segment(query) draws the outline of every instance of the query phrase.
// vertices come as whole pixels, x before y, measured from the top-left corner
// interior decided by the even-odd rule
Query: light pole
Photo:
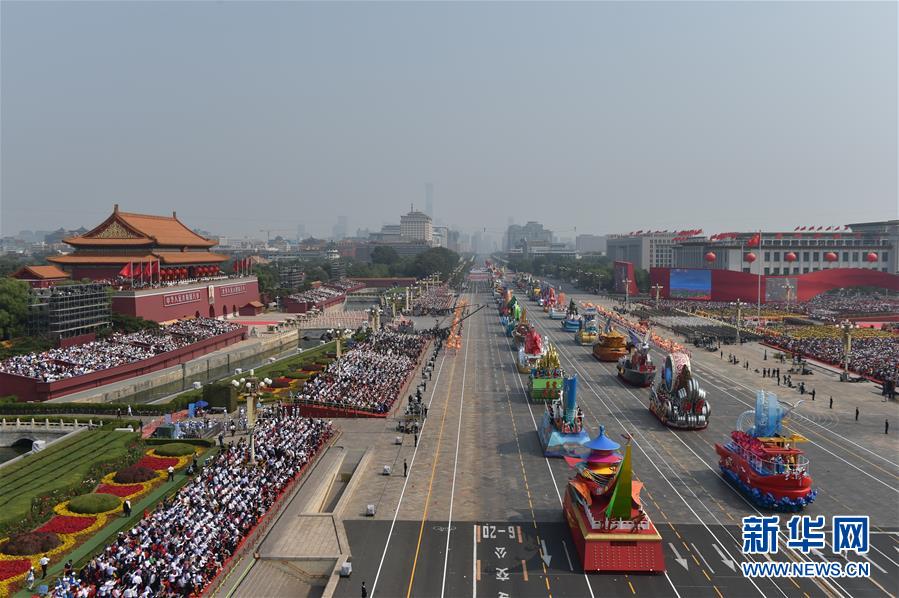
[[[255,376],[254,372],[251,368],[249,378],[242,378],[239,380],[232,380],[232,385],[238,389],[242,387],[246,389],[247,419],[249,440],[250,456],[249,463],[255,465],[256,461],[255,456],[255,440],[254,435],[256,420],[256,406],[257,396],[259,392],[272,384],[272,380],[268,378],[260,380]]]
[[[660,295],[660,291],[664,288],[662,284],[657,283],[651,287],[655,292],[655,308],[659,310]]]
[[[629,287],[631,280],[627,277],[622,281],[625,289],[625,311],[629,310]]]
[[[852,328],[852,324],[848,319],[841,322],[840,327],[842,332],[843,348],[844,353],[843,360],[843,368],[842,381],[849,381],[849,362],[852,344],[852,338],[851,334]]]
[[[735,327],[736,331],[736,342],[738,346],[740,343],[740,336],[741,314],[741,310],[743,303],[739,297],[736,302],[736,306],[737,310]]]

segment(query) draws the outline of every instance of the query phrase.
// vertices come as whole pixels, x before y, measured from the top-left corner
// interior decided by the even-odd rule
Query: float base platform
[[[624,531],[616,532],[600,532],[592,531],[581,513],[573,506],[571,496],[566,492],[564,507],[565,516],[584,572],[615,572],[660,574],[666,571],[661,535],[654,529],[633,533]]]

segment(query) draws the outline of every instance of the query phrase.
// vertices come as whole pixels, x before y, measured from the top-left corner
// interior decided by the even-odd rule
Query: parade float
[[[523,334],[523,341],[519,349],[517,364],[518,372],[524,374],[530,374],[547,351],[542,338],[533,326],[528,325],[526,320],[522,320],[527,329]]]
[[[548,312],[550,319],[559,320],[566,318],[568,312],[565,306],[565,294],[560,292],[554,303],[550,307]]]
[[[696,430],[703,429],[708,426],[710,414],[710,405],[706,399],[706,391],[700,387],[698,382],[692,375],[690,359],[686,353],[678,352],[667,355],[660,382],[650,392],[649,410],[664,424],[674,428]]]
[[[809,462],[803,451],[797,448],[797,444],[808,441],[805,437],[795,433],[784,434],[783,421],[801,401],[795,405],[784,408],[776,394],[759,390],[757,394],[755,410],[742,413],[738,418],[736,428],[731,434],[731,441],[723,445],[716,443],[715,449],[719,457],[719,465],[724,477],[755,504],[763,508],[784,511],[799,511],[816,499],[817,491],[812,486],[812,479],[809,474]]]
[[[535,402],[551,401],[559,398],[564,380],[563,373],[556,348],[549,342],[544,355],[533,364],[534,366],[529,370],[528,397]]]
[[[576,342],[581,345],[591,345],[597,341],[598,335],[597,312],[595,307],[587,306],[584,310],[579,326],[579,330],[575,335]]]
[[[539,437],[545,456],[550,457],[576,456],[578,452],[590,439],[583,425],[583,414],[577,404],[577,376],[569,378],[564,378],[561,396],[548,403],[539,432]]]
[[[607,320],[603,333],[599,335],[597,341],[593,346],[593,356],[598,360],[604,362],[616,362],[621,358],[628,354],[625,336],[613,328],[611,322],[611,316]]]
[[[557,300],[554,288],[550,286],[546,286],[543,290],[541,298],[542,300],[541,306],[542,306],[544,312],[549,313],[551,308],[555,307]]]
[[[629,331],[630,341],[626,346],[631,352],[627,355],[619,359],[617,366],[618,376],[627,383],[640,387],[648,387],[652,385],[656,372],[656,367],[653,363],[649,351],[650,347],[648,343],[649,337],[649,331],[641,340],[633,331]]]
[[[581,322],[581,318],[578,312],[578,309],[573,299],[569,303],[565,318],[562,322],[562,328],[568,332],[577,332],[580,328]]]
[[[628,436],[624,457],[618,452],[620,445],[607,437],[602,426],[597,437],[582,445],[591,452],[583,459],[565,457],[566,461],[576,469],[577,473],[568,483],[563,502],[563,510],[584,571],[663,573],[665,568],[662,538],[640,502],[642,483],[633,479],[631,442]]]

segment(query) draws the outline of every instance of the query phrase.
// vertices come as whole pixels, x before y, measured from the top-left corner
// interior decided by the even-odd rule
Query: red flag
[[[119,276],[125,277],[129,277],[133,275],[132,274],[131,264],[129,263],[124,266],[119,272]]]
[[[823,230],[824,227],[822,226],[820,226],[816,229],[819,231]]]
[[[148,262],[144,268],[143,273],[144,276],[149,277],[152,275],[152,262]]]
[[[794,232],[799,230],[801,228],[798,226],[794,228]]]
[[[232,265],[232,270],[235,272],[237,272],[238,268],[238,262],[239,261],[235,260]]]
[[[160,272],[160,263],[158,260],[152,263],[152,273],[158,275]]]
[[[750,238],[748,242],[747,247],[753,248],[754,247],[758,247],[760,244],[760,233],[756,233]]]

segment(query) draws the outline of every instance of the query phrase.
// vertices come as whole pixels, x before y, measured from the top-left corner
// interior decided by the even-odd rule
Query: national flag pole
[[[760,315],[761,293],[761,283],[762,259],[756,260],[758,264],[757,269],[757,325],[761,327]],[[757,245],[760,259],[762,256],[762,249],[761,230],[758,231],[758,243]]]

